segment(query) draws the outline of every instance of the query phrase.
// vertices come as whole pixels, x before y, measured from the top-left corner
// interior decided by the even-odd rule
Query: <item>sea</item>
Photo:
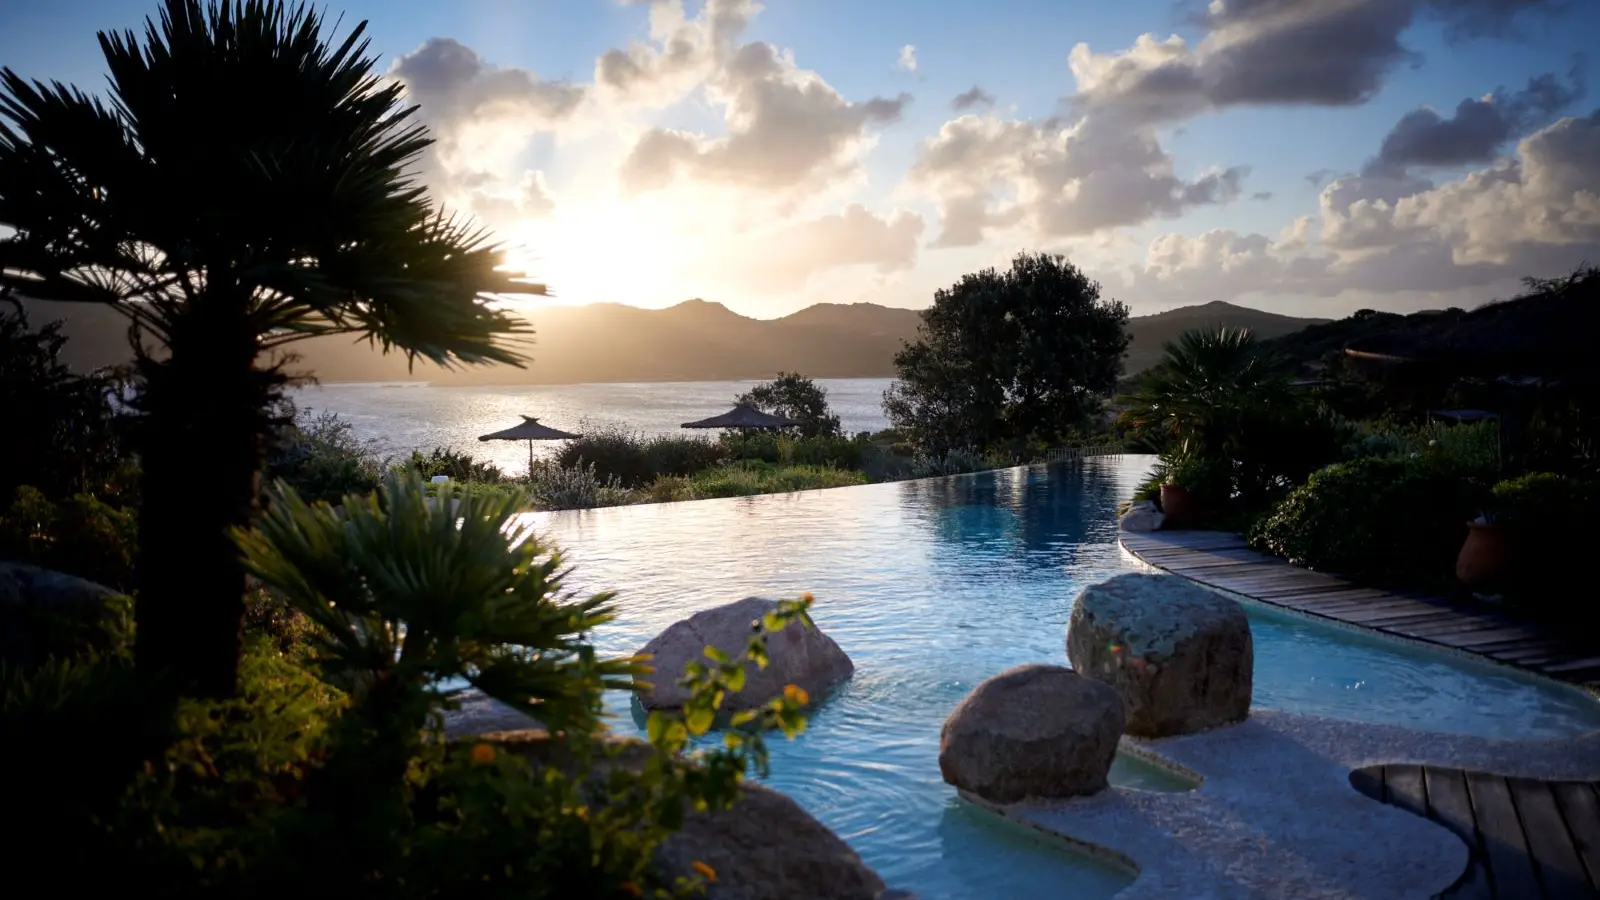
[[[303,417],[332,412],[351,425],[352,433],[382,458],[399,458],[412,451],[443,447],[463,452],[496,465],[509,474],[525,473],[528,463],[527,442],[479,441],[477,437],[521,423],[520,416],[531,416],[552,427],[575,434],[601,427],[620,427],[644,436],[696,434],[680,425],[729,411],[736,396],[753,388],[759,381],[715,381],[711,382],[609,383],[472,387],[436,386],[417,382],[308,385],[289,392]],[[882,409],[882,397],[891,379],[817,379],[846,433],[881,430],[888,425]],[[559,450],[559,442],[535,443],[534,457],[547,458]]]

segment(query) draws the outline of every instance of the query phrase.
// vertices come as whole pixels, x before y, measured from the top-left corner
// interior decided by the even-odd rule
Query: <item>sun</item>
[[[682,261],[699,251],[658,214],[643,205],[612,201],[565,208],[549,219],[522,222],[506,230],[507,265],[528,273],[529,278],[549,286],[554,301],[562,304],[612,302],[643,306],[665,306],[693,296],[691,287],[682,283]]]

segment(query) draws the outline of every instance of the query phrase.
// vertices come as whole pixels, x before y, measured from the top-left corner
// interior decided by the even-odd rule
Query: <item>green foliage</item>
[[[1383,584],[1426,587],[1447,584],[1466,533],[1466,522],[1477,514],[1487,497],[1487,489],[1458,470],[1418,459],[1366,458],[1326,467],[1293,491],[1249,532],[1250,545],[1300,565]]]
[[[19,486],[9,506],[0,518],[0,558],[20,561],[84,578],[120,590],[131,590],[134,580],[134,563],[137,545],[137,521],[134,511],[112,507],[85,493],[54,504],[33,486]]]
[[[527,495],[534,507],[545,510],[584,509],[628,504],[635,501],[635,493],[624,487],[615,476],[603,477],[598,473],[594,463],[565,465],[549,461],[541,461],[534,465],[528,480]]]
[[[416,472],[425,480],[441,475],[449,477],[452,481],[476,483],[497,483],[506,479],[503,471],[493,464],[480,461],[468,454],[436,446],[427,455],[414,449],[408,458],[401,463],[403,467]]]
[[[766,412],[781,416],[798,424],[790,430],[801,438],[840,437],[842,433],[838,415],[832,412],[828,404],[826,390],[798,373],[780,372],[775,380],[757,385],[748,392],[736,396],[735,403],[750,405]]]
[[[1347,445],[1346,454],[1352,457],[1376,457],[1402,459],[1417,458],[1484,478],[1493,478],[1501,469],[1499,423],[1494,420],[1459,424],[1431,422],[1416,424],[1381,422],[1368,426],[1365,432]]]
[[[246,595],[244,629],[247,638],[257,640],[281,654],[296,660],[307,661],[312,654],[312,638],[316,630],[309,618],[272,591],[257,587]]]
[[[754,460],[744,460],[704,472],[690,479],[689,496],[675,499],[705,499],[841,487],[868,483],[864,472],[817,466],[781,466]],[[676,491],[680,486],[674,482],[672,490]]]
[[[731,457],[727,444],[691,437],[656,436],[645,443],[644,451],[652,481],[665,477],[677,477],[692,476],[721,464]]]
[[[307,499],[334,502],[349,494],[364,494],[376,488],[382,479],[383,467],[370,445],[356,438],[351,423],[331,413],[325,412],[302,422],[295,413],[293,405],[284,401],[286,423],[278,435],[273,451],[267,458],[263,474],[270,482],[282,480]]]
[[[1590,550],[1590,537],[1597,504],[1600,504],[1600,481],[1541,471],[1501,482],[1492,488],[1492,500],[1486,512],[1491,521],[1511,529],[1516,548],[1514,565],[1506,586],[1507,599],[1518,607],[1567,624],[1586,626],[1593,614],[1588,598],[1573,590],[1571,569],[1575,561],[1583,559]]]
[[[562,470],[575,470],[591,466],[598,477],[607,482],[614,480],[625,488],[639,487],[650,482],[655,474],[647,447],[649,442],[640,434],[622,427],[609,426],[585,427],[583,437],[565,442],[555,456],[555,461]]]
[[[120,494],[129,464],[125,422],[112,406],[111,394],[120,384],[109,372],[80,377],[58,359],[65,340],[56,321],[32,330],[20,305],[13,309],[5,304],[5,288],[0,287],[0,410],[4,410],[6,435],[0,442],[0,498],[8,498],[21,485],[32,485],[51,499],[82,493]]]
[[[895,356],[898,379],[885,394],[884,408],[893,426],[905,432],[921,451],[936,455],[962,448],[991,449],[1033,439],[1051,445],[1089,420],[1115,385],[1129,338],[1125,328],[1128,314],[1125,304],[1100,299],[1100,286],[1060,256],[1019,253],[1006,273],[988,269],[967,276],[950,288],[936,292],[933,305],[924,312],[918,338]]]
[[[788,464],[859,469],[863,467],[869,443],[859,437],[853,438],[823,436],[796,439],[776,432],[754,432],[725,435],[722,442],[731,458],[737,460],[755,460],[775,464]]]
[[[1204,328],[1186,331],[1166,346],[1164,359],[1141,377],[1134,392],[1124,398],[1126,406],[1119,419],[1132,438],[1161,453],[1163,477],[1194,492],[1207,516],[1245,517],[1270,505],[1315,470],[1340,458],[1349,431],[1341,420],[1289,384],[1287,361],[1257,340],[1248,329]]]

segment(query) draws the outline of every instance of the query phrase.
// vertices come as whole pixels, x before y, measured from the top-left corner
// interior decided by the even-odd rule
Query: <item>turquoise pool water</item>
[[[570,584],[582,590],[618,589],[623,616],[595,637],[603,650],[632,653],[665,627],[696,610],[755,594],[790,597],[809,590],[818,598],[813,617],[855,660],[856,676],[813,715],[809,730],[795,742],[775,741],[771,785],[790,794],[855,847],[891,886],[913,890],[922,898],[1106,898],[1131,881],[1125,876],[958,801],[937,770],[938,734],[945,717],[974,685],[1009,666],[1031,661],[1065,662],[1064,635],[1073,600],[1085,584],[1138,565],[1116,545],[1115,509],[1149,467],[1146,456],[786,495],[532,515],[529,520],[566,550],[576,567]],[[1560,737],[1600,727],[1600,704],[1541,683],[1251,609],[1256,654],[1255,701],[1259,706],[1494,737]],[[1113,775],[1123,784],[1170,789],[1173,785],[1124,760]],[[634,721],[626,697],[615,704],[622,728]]]

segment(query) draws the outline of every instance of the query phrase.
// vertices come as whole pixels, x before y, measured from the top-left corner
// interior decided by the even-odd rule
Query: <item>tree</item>
[[[749,392],[736,396],[735,403],[751,405],[766,412],[782,416],[798,423],[796,429],[801,437],[838,437],[841,433],[840,418],[830,410],[827,400],[827,392],[813,381],[798,374],[780,372],[775,380],[758,385]]]
[[[32,328],[23,307],[0,295],[0,409],[5,411],[6,438],[0,442],[0,508],[9,503],[17,488],[29,484],[51,499],[60,499],[81,492],[102,494],[124,458],[121,423],[109,397],[117,383],[108,373],[74,374],[59,358],[65,341],[59,321]]]
[[[435,210],[410,173],[431,141],[401,101],[401,87],[376,75],[362,23],[340,40],[324,33],[324,19],[305,5],[270,0],[165,0],[159,22],[147,20],[142,42],[133,31],[98,34],[110,72],[110,98],[101,100],[69,85],[28,81],[9,69],[0,70],[0,224],[15,232],[0,241],[0,284],[34,299],[110,304],[129,319],[140,386],[142,490],[136,656],[141,672],[170,670],[182,692],[225,697],[237,680],[245,572],[229,528],[248,526],[255,512],[264,442],[274,426],[269,406],[286,381],[279,350],[291,341],[344,332],[442,365],[522,362],[509,337],[527,328],[492,304],[493,294],[543,293],[498,268],[501,255],[482,230]]]
[[[1100,300],[1100,286],[1059,255],[1021,253],[1005,273],[989,269],[965,276],[951,288],[936,292],[933,306],[924,311],[917,341],[908,344],[894,357],[899,377],[886,393],[883,406],[893,426],[907,431],[922,448],[939,453],[959,448],[987,449],[1030,441],[1056,442],[1086,424],[1115,385],[1129,338],[1125,328],[1129,312],[1123,303]]]

